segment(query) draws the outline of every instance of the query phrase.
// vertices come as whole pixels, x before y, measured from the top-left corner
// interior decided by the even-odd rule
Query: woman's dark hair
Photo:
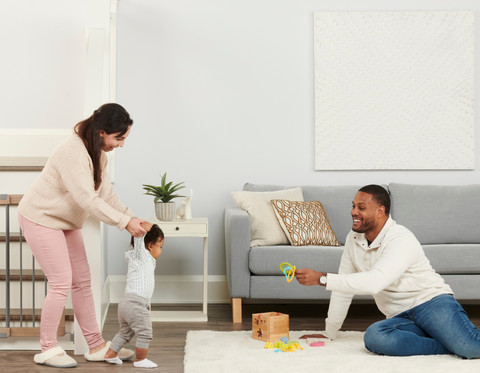
[[[147,251],[150,243],[155,244],[158,240],[159,239],[164,239],[164,234],[160,227],[158,225],[154,224],[153,223],[152,227],[149,232],[147,232],[144,238],[144,241]],[[134,238],[132,235],[131,240],[131,245],[134,246]]]
[[[128,130],[133,123],[128,112],[120,105],[115,103],[108,103],[95,110],[92,116],[80,122],[74,127],[74,131],[83,141],[93,163],[94,183],[95,191],[99,188],[102,181],[102,177],[100,163],[102,142],[99,133],[102,130],[108,134],[119,133],[119,137],[123,136]]]

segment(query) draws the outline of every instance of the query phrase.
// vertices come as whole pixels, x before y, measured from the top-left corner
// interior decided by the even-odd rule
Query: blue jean
[[[398,356],[452,354],[468,359],[480,358],[480,330],[469,320],[468,316],[460,304],[456,301],[452,295],[444,294],[391,318],[374,323],[366,330],[364,338],[365,347],[370,351],[379,355]]]

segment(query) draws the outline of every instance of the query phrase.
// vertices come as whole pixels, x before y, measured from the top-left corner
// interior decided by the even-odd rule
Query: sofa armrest
[[[225,210],[225,231],[226,253],[226,271],[229,290],[232,298],[250,298],[250,278],[251,274],[249,268],[250,236],[250,225],[249,216],[247,212],[237,206],[227,206]]]

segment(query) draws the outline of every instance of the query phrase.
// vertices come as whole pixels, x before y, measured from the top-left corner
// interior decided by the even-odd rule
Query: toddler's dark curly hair
[[[164,238],[164,234],[160,227],[156,224],[153,224],[152,227],[149,232],[148,231],[144,237],[144,241],[146,249],[149,250],[148,248],[150,243],[155,244],[158,240],[159,239],[163,240]],[[131,243],[130,241],[131,246],[134,246],[134,237],[132,235],[131,239]]]

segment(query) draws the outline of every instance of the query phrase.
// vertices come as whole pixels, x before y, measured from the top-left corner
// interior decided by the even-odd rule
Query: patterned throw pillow
[[[320,201],[302,202],[277,199],[273,199],[271,202],[278,220],[282,228],[290,242],[293,246],[312,245],[333,246],[340,246],[334,233],[331,227],[327,216]]]

